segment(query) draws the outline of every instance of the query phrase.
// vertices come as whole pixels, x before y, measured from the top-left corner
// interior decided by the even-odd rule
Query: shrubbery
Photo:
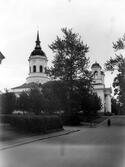
[[[112,116],[112,113],[108,112],[105,112],[104,115],[107,116]]]
[[[59,117],[55,115],[46,116],[40,115],[39,116],[35,115],[1,115],[1,121],[5,123],[8,123],[13,127],[18,130],[25,131],[23,132],[39,133],[45,133],[50,130],[61,129],[62,129],[62,125],[61,121]]]
[[[0,106],[1,104],[0,109],[0,113],[9,114],[10,114],[15,110],[16,106],[16,101],[17,99],[14,93],[6,91],[4,94],[0,95],[0,104],[1,102]]]
[[[63,124],[64,125],[71,125],[75,126],[76,125],[80,125],[80,120],[77,114],[73,115],[67,115],[63,114],[61,117]]]

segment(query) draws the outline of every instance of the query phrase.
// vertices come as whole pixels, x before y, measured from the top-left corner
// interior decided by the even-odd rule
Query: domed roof
[[[92,68],[100,68],[102,67],[98,64],[100,63],[95,62],[91,67]]]
[[[41,56],[46,57],[46,56],[42,49],[41,49],[39,37],[39,32],[37,32],[37,36],[36,45],[33,51],[32,51],[30,56]]]
[[[34,49],[31,53],[30,57],[31,56],[37,56],[37,55],[46,57],[45,53],[40,49]]]

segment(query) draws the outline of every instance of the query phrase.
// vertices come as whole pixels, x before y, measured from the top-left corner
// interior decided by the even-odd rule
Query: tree
[[[17,99],[14,93],[10,92],[9,93],[6,89],[6,92],[1,95],[1,100],[2,110],[1,108],[2,112],[2,113],[7,114],[11,114],[16,108],[16,103]]]
[[[105,66],[106,70],[114,72],[115,71],[117,71],[117,75],[114,79],[113,85],[114,89],[114,94],[117,95],[117,98],[120,104],[122,112],[125,112],[125,59],[123,55],[123,53],[118,53],[116,52],[125,50],[125,34],[123,37],[118,39],[119,40],[115,42],[117,43],[113,43],[113,46],[115,53],[116,51],[115,58],[110,58],[105,64]]]
[[[26,92],[22,92],[17,100],[17,109],[18,109],[22,111],[29,111],[30,104],[29,103],[29,97],[27,93]]]
[[[36,87],[37,88],[31,88],[28,94],[29,98],[29,102],[30,106],[29,104],[29,110],[34,113],[38,115],[39,114],[41,114],[41,111],[44,111],[44,100],[43,95],[40,89]]]
[[[83,98],[82,109],[83,107],[84,114],[86,117],[90,119],[90,120],[96,116],[98,111],[101,109],[102,105],[101,100],[97,95],[96,93],[89,93],[88,95]]]
[[[63,80],[70,81],[77,79],[85,75],[87,73],[85,73],[87,69],[89,61],[89,58],[86,58],[85,54],[87,53],[89,48],[86,43],[85,46],[81,40],[81,37],[77,34],[72,32],[72,29],[62,28],[62,31],[64,35],[62,39],[61,38],[57,36],[57,39],[50,45],[49,46],[55,55],[54,62],[53,60],[54,67],[51,68],[51,75],[55,77],[55,78],[59,78]]]
[[[59,80],[57,81],[50,81],[46,83],[43,84],[42,89],[43,97],[44,95],[45,104],[44,106],[46,111],[49,113],[53,113],[54,112],[65,110],[67,106],[66,95],[66,91],[65,86],[63,82],[64,81],[59,81]]]
[[[73,100],[76,96],[76,94],[75,92],[78,87],[76,89],[76,80],[80,82],[81,80],[85,82],[87,81],[87,85],[91,86],[92,79],[91,74],[88,70],[89,58],[86,57],[86,53],[88,52],[89,48],[88,46],[81,41],[81,37],[77,33],[73,33],[72,29],[62,28],[63,36],[62,38],[61,38],[57,36],[57,39],[50,45],[49,46],[55,55],[53,63],[53,67],[51,67],[50,71],[50,75],[57,79],[59,79],[63,81],[63,82],[67,87],[67,97],[66,97],[68,105],[67,113],[71,114],[73,112],[74,106],[73,108],[75,101]]]
[[[120,109],[119,102],[114,98],[112,98],[111,101],[111,107],[112,113],[114,113],[116,115],[120,113]]]

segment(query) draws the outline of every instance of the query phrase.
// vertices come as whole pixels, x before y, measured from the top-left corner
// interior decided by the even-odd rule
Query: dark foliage
[[[79,34],[73,33],[72,29],[62,28],[63,36],[64,34],[63,38],[61,38],[57,36],[57,39],[50,45],[49,46],[55,55],[53,63],[54,67],[51,68],[50,72],[51,76],[54,76],[54,78],[59,78],[62,80],[71,81],[79,78],[85,75],[85,71],[86,71],[88,66],[89,60],[85,55],[88,51],[89,47],[81,41],[81,36],[80,38]]]
[[[49,101],[51,102],[46,104],[50,104],[50,111],[56,112],[57,111],[63,111],[62,119],[64,124],[70,124],[75,125],[80,123],[79,114],[80,111],[83,111],[82,118],[83,116],[90,117],[88,116],[94,117],[97,115],[97,111],[101,109],[101,101],[99,97],[94,93],[93,92],[86,83],[79,80],[74,81],[74,84],[72,93],[72,97],[69,105],[69,101],[68,90],[67,92],[68,87],[67,86],[68,82],[58,80],[60,81],[53,81],[46,83],[43,85],[43,89],[42,91],[45,98],[51,100]],[[68,111],[69,107],[71,112],[68,112],[69,110]]]
[[[79,116],[78,115],[78,114],[67,115],[63,114],[62,113],[61,118],[64,126],[65,125],[70,125],[75,126],[76,125],[80,125],[81,120]]]
[[[82,102],[82,106],[83,114],[87,119],[89,121],[93,120],[95,116],[96,117],[97,115],[99,110],[101,110],[102,105],[101,100],[97,95],[96,93],[88,93],[90,94],[85,94],[87,95],[83,96]]]
[[[112,113],[116,114],[114,115],[120,114],[120,105],[118,101],[114,98],[112,98],[111,101],[111,105]]]
[[[59,117],[55,115],[46,116],[42,116],[38,115],[40,116],[30,115],[1,115],[0,117],[2,121],[2,122],[7,123],[8,123],[13,127],[18,130],[25,132],[32,133],[46,133],[48,131],[52,130],[61,129],[63,128],[62,123]]]
[[[125,112],[125,59],[122,54],[117,55],[116,53],[115,58],[109,58],[111,59],[107,61],[105,65],[106,70],[111,71],[117,71],[118,74],[117,75],[114,79],[113,85],[114,89],[114,95],[118,96],[117,97],[118,102],[119,100],[121,110],[124,114]],[[113,43],[113,47],[115,51],[116,52],[122,50],[124,50],[125,48],[125,35],[117,41],[115,42],[117,43]]]
[[[18,110],[25,111],[29,111],[30,106],[30,102],[28,94],[26,92],[22,92],[19,97],[18,99],[17,97],[16,109]]]
[[[45,100],[45,108],[48,113],[55,112],[62,110],[65,110],[66,102],[66,90],[65,86],[62,81],[52,81],[48,82],[44,84],[43,84],[42,88],[42,92]]]
[[[36,114],[40,114],[42,110],[43,112],[44,110],[44,98],[42,93],[40,89],[38,88],[32,88],[29,92],[28,94],[29,98],[30,107],[30,111],[35,113]]]
[[[1,113],[4,114],[11,114],[16,107],[17,98],[16,97],[14,93],[6,91],[6,92],[1,95]]]
[[[63,28],[62,31],[63,33],[63,37],[61,38],[57,36],[57,39],[50,45],[49,46],[50,48],[53,52],[55,56],[54,55],[53,67],[51,67],[50,72],[50,76],[54,76],[53,77],[61,80],[63,85],[65,85],[65,89],[61,89],[66,91],[64,105],[65,103],[65,113],[67,116],[76,117],[76,113],[80,111],[81,110],[81,106],[84,106],[84,102],[85,96],[86,96],[91,92],[92,86],[92,75],[90,71],[88,71],[89,60],[90,59],[86,57],[86,53],[88,52],[89,48],[86,43],[85,45],[78,34],[73,32],[72,29]],[[84,98],[83,96],[84,93]]]

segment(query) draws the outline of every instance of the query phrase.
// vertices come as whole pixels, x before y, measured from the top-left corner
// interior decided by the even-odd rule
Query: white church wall
[[[40,75],[39,77],[39,73],[37,74],[38,73],[34,74],[31,76],[27,77],[26,81],[27,79],[27,83],[33,83],[31,82],[40,83],[42,84],[49,81],[49,78],[45,75],[47,74]]]
[[[106,112],[111,112],[111,96],[110,95],[106,95]]]
[[[40,56],[35,56],[31,58],[30,57],[29,64],[30,68],[31,66],[31,74],[33,71],[33,67],[35,64],[36,68],[36,72],[40,72],[39,69],[40,65],[42,65],[43,69],[43,73],[45,73],[45,68],[47,65],[47,59]]]
[[[101,89],[96,89],[95,92],[97,93],[98,97],[100,97],[102,105],[101,113],[102,112],[104,112],[105,99],[104,95],[104,91]]]

